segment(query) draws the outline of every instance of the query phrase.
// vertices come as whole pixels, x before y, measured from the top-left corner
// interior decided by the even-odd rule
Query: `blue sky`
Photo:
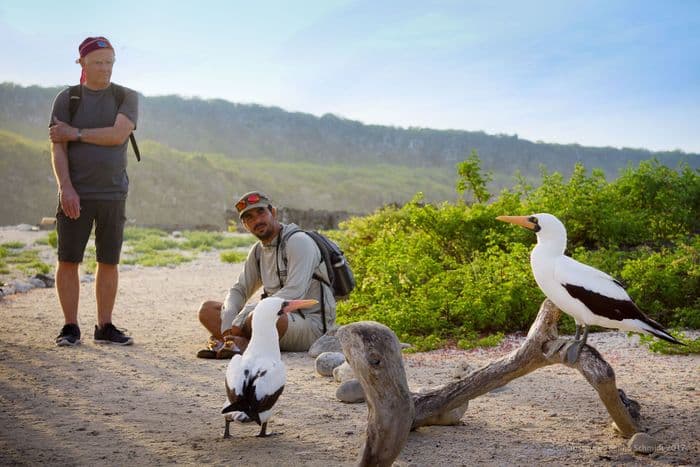
[[[700,152],[700,1],[591,0],[471,1],[363,1],[341,0],[305,1],[207,1],[191,2],[122,0],[118,2],[71,1],[63,2],[3,0],[0,9],[0,81],[49,86],[72,84],[78,81],[77,46],[86,36],[105,35],[113,42],[117,56],[113,79],[146,95],[175,94],[273,106],[320,115],[331,113],[362,122],[408,127],[447,128],[513,135],[533,141]]]

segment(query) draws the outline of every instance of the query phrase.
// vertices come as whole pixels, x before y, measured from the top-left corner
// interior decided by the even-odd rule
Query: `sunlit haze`
[[[81,71],[75,61],[78,45],[86,36],[105,35],[114,43],[117,59],[112,80],[149,96],[175,94],[273,106],[319,116],[328,113],[367,123],[408,127],[448,128],[518,136],[533,141],[700,152],[700,1],[557,1],[350,1],[336,0],[285,2],[212,1],[196,2],[148,1],[84,2],[10,1],[0,3],[0,80],[27,85],[53,86],[77,83]]]

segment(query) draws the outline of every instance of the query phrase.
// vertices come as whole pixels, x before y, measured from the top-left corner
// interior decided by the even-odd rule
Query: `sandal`
[[[210,336],[209,340],[205,349],[200,350],[196,353],[197,358],[208,359],[216,359],[218,351],[224,347],[224,342],[217,339],[212,336]]]
[[[221,359],[229,359],[233,358],[233,356],[237,355],[241,355],[242,353],[236,344],[233,339],[226,339],[216,353],[216,357],[214,358]]]

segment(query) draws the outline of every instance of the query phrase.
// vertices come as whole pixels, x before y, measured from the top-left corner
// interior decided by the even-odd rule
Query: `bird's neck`
[[[278,358],[281,358],[279,343],[279,336],[275,325],[269,326],[264,326],[264,325],[256,327],[254,322],[251,339],[247,348],[258,355],[265,355]]]
[[[545,240],[538,238],[537,244],[533,250],[533,255],[552,256],[558,256],[563,255],[566,248],[566,238],[562,239],[557,238],[555,239],[550,238]]]

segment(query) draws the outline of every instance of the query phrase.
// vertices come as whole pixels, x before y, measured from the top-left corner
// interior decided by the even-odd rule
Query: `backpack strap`
[[[114,83],[112,83],[112,91],[114,95],[117,106],[117,110],[120,107],[124,100],[125,96],[125,92],[124,87]],[[129,138],[137,160],[140,162],[141,158],[140,152],[134,135],[131,131]]]
[[[315,273],[313,273],[312,278],[320,282],[320,304],[323,328],[323,335],[327,332],[325,305],[325,295],[323,285],[331,286],[322,277]],[[307,233],[319,250],[320,252],[320,249],[313,238],[304,230],[300,228],[296,228],[282,236],[278,244],[278,249],[281,248],[283,261],[287,268],[286,243],[289,237],[296,233],[301,232]],[[324,262],[322,251],[321,253],[321,258],[319,264]],[[278,277],[282,286],[283,286],[279,272],[279,267],[278,269]]]
[[[80,104],[80,100],[82,95],[82,85],[74,85],[69,88],[69,114],[70,118],[69,123],[71,123]]]
[[[79,107],[82,95],[82,85],[79,84],[69,87],[69,113],[70,119],[69,123],[71,123]],[[125,98],[125,91],[123,86],[113,83],[111,85],[112,91],[116,104],[118,110]],[[141,160],[140,150],[139,149],[132,131],[129,136],[137,161]]]

